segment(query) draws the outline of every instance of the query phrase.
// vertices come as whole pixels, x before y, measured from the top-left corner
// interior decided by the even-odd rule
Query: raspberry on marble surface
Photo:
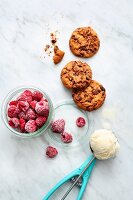
[[[64,131],[65,127],[65,123],[64,119],[60,119],[53,121],[51,126],[51,130],[56,133],[62,133]]]
[[[42,127],[45,123],[47,120],[47,118],[43,116],[38,116],[36,119],[36,123],[38,127]]]
[[[48,103],[44,101],[41,101],[37,103],[35,109],[35,110],[37,113],[37,114],[47,117],[49,113],[49,107]]]
[[[20,109],[24,112],[28,110],[29,106],[29,103],[26,101],[19,101],[18,105]]]
[[[54,158],[58,153],[57,149],[51,146],[48,146],[46,149],[46,155],[50,158]]]
[[[36,118],[36,114],[34,110],[31,108],[29,108],[26,112],[26,118],[27,120],[31,120]]]
[[[86,122],[84,118],[82,117],[78,117],[76,121],[76,125],[79,127],[81,127],[85,126]]]
[[[35,132],[37,128],[35,120],[30,120],[25,124],[25,128],[26,132],[31,133]]]
[[[71,143],[73,139],[72,135],[70,133],[64,132],[61,134],[61,140],[65,143]]]

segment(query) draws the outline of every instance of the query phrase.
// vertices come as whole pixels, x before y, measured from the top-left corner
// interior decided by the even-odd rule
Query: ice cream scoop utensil
[[[72,185],[71,186],[62,198],[57,200],[64,200],[76,185],[79,186],[80,190],[79,191],[78,196],[76,200],[81,200],[86,187],[91,174],[91,173],[96,161],[96,159],[92,154],[81,166],[69,174],[56,184],[48,193],[43,199],[44,200],[49,200],[50,197],[64,184],[69,181],[73,181]]]

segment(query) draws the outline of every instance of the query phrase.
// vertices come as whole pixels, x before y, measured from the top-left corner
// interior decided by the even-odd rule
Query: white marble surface
[[[117,158],[103,162],[97,162],[84,196],[83,200],[133,200],[133,191],[132,187],[133,179],[133,124],[132,120],[133,96],[133,21],[133,1],[129,0],[117,0],[113,1],[105,0],[79,0],[81,1],[71,0],[64,1],[58,0],[34,0],[30,1],[24,0],[19,1],[15,0],[0,0],[0,98],[1,96],[0,106],[5,95],[13,88],[25,84],[39,86],[47,90],[54,103],[60,100],[72,98],[70,94],[62,85],[59,78],[62,67],[70,60],[76,59],[69,50],[68,44],[68,40],[72,31],[77,27],[90,25],[96,29],[99,35],[101,42],[101,46],[97,55],[90,59],[82,59],[89,63],[93,70],[93,77],[105,85],[107,92],[107,98],[103,107],[93,113],[95,124],[95,129],[100,128],[109,128],[113,129],[118,137],[121,147],[120,153],[118,154]],[[1,122],[0,125],[0,200],[41,200],[44,194],[60,179],[69,172],[79,166],[91,153],[86,145],[69,151],[65,151],[59,148],[59,155],[53,160],[47,159],[44,155],[44,151],[48,143],[45,139],[45,135],[32,139],[21,139],[13,136]],[[65,50],[66,54],[62,62],[56,67],[51,63],[51,58],[47,58],[42,61],[40,59],[44,45],[49,42],[49,32],[59,30],[59,44],[61,49]],[[71,200],[76,199],[72,197],[67,198]],[[54,200],[59,200],[55,197]]]

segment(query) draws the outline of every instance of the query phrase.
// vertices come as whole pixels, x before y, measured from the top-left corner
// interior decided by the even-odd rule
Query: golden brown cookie
[[[106,92],[104,87],[99,83],[96,81],[92,80],[90,84],[87,88],[79,90],[73,90],[73,94],[72,95],[74,100],[78,107],[80,107],[80,108],[88,111],[92,111],[97,109],[102,106],[102,105],[104,102],[106,96]]]
[[[86,58],[91,57],[95,54],[96,54],[100,46],[100,41],[96,32],[90,27],[82,27],[80,28],[76,28],[78,29],[74,30],[69,41],[69,44],[70,48],[74,55],[81,57],[82,57]]]
[[[73,61],[69,62],[62,70],[61,73],[61,78],[62,82],[64,85],[66,87],[70,89],[73,88],[80,89],[86,87],[90,84],[92,77],[92,71],[90,67],[87,63],[84,63],[80,61]]]

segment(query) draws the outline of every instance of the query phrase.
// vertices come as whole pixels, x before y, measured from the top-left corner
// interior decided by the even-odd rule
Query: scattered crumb
[[[45,51],[46,53],[47,51],[50,47],[50,45],[46,45],[44,49]]]
[[[44,50],[47,54],[49,57],[52,52],[50,48],[53,48],[51,46],[47,44],[44,49]]]
[[[52,45],[55,45],[57,41],[56,34],[55,33],[51,33],[50,35],[51,37],[51,41]]]
[[[55,46],[54,49],[54,54],[53,58],[54,64],[59,64],[57,63],[61,62],[62,58],[63,59],[65,52],[61,51],[58,47],[59,46]]]
[[[51,41],[51,45],[47,44],[44,49],[44,50],[48,56],[52,56],[51,55],[53,52],[54,49],[54,53],[53,60],[56,65],[57,64],[62,60],[65,53],[65,52],[62,51],[58,48],[57,43],[57,34],[59,34],[59,32],[57,31],[50,33],[51,40],[49,41]]]

